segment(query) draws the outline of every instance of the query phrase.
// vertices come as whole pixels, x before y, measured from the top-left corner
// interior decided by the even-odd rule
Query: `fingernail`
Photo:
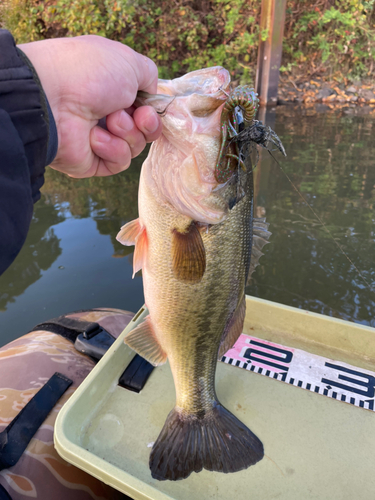
[[[145,124],[145,129],[148,133],[152,134],[153,133],[158,129],[159,125],[159,118],[157,117],[155,113],[152,113],[147,120],[147,127]]]
[[[101,128],[100,127],[96,127],[94,130],[95,139],[99,142],[106,143],[110,142],[111,138],[110,134]]]
[[[129,132],[130,131],[134,128],[134,124],[132,119],[123,109],[120,114],[119,123],[119,127],[125,131],[125,132]]]

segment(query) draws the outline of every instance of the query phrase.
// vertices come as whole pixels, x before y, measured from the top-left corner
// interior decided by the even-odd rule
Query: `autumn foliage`
[[[259,32],[259,24],[261,0],[139,0],[135,2],[131,0],[6,0],[1,12],[2,24],[11,30],[18,42],[23,42],[61,36],[75,36],[85,34],[97,34],[125,43],[138,51],[146,54],[158,63],[161,77],[172,77],[190,70],[217,64],[226,66],[235,78],[246,80],[253,77],[256,64],[258,40],[268,34]],[[355,78],[373,78],[375,51],[375,0],[288,0],[287,4],[282,67],[283,72],[298,72],[308,74],[343,75]]]

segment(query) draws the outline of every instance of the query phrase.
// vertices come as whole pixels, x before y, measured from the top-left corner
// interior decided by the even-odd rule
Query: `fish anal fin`
[[[247,278],[247,284],[249,284],[252,275],[256,267],[258,266],[260,258],[263,254],[262,250],[265,245],[269,243],[269,239],[272,233],[268,231],[269,223],[267,223],[265,218],[253,218],[253,234],[252,245],[251,258],[249,270]]]
[[[200,282],[204,274],[206,266],[206,256],[203,241],[199,230],[195,222],[192,222],[187,228],[185,232],[181,232],[176,229],[172,230],[172,263],[173,273],[176,278],[183,282],[192,284]]]
[[[246,306],[245,296],[243,296],[238,305],[233,315],[227,324],[222,336],[221,342],[219,347],[218,356],[219,361],[227,351],[232,348],[235,343],[242,332],[244,321],[245,316]]]
[[[141,224],[140,226],[139,218],[135,219],[122,226],[119,232],[116,237],[117,241],[126,246],[130,246],[135,245],[136,240],[137,236],[141,233],[142,229]]]
[[[129,332],[129,334],[125,337],[124,342],[141,356],[155,366],[161,365],[165,363],[167,359],[167,355],[161,346],[154,331],[150,317],[148,316],[144,322],[143,322],[137,327]]]
[[[159,480],[178,480],[186,478],[193,472],[200,472],[203,468],[212,471],[217,471],[226,473],[235,472],[245,469],[261,460],[264,455],[263,446],[260,440],[237,418],[217,402],[212,409],[207,411],[203,417],[186,414],[181,408],[175,407],[170,413],[152,449],[149,462],[152,477]]]

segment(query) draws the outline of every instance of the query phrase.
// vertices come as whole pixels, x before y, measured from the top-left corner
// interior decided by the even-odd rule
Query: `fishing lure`
[[[240,132],[250,126],[253,121],[258,107],[259,101],[254,89],[248,86],[238,86],[228,94],[223,90],[227,97],[221,116],[221,145],[215,170],[215,178],[220,183],[224,183],[230,178],[238,163],[244,170],[245,168],[237,142],[232,141]]]

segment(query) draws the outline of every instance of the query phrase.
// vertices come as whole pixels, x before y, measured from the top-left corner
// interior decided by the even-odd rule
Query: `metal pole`
[[[269,103],[274,104],[277,102],[277,95],[279,76],[279,70],[281,62],[283,37],[285,18],[286,0],[262,0],[260,27],[260,33],[257,68],[256,79],[256,88],[261,104],[265,104]]]
[[[267,164],[264,165],[266,168],[262,168],[263,164],[263,160],[269,156],[268,152],[267,152],[262,148],[258,146],[258,161],[255,169],[254,170],[254,204],[255,210],[258,210],[259,205],[258,202],[258,195],[261,190],[261,185],[267,185],[269,175],[269,171],[267,168]],[[264,105],[259,107],[257,114],[257,119],[265,125],[269,126],[273,129],[275,129],[276,119],[276,108],[274,107]],[[257,217],[262,217],[266,215],[262,214],[255,212]]]

